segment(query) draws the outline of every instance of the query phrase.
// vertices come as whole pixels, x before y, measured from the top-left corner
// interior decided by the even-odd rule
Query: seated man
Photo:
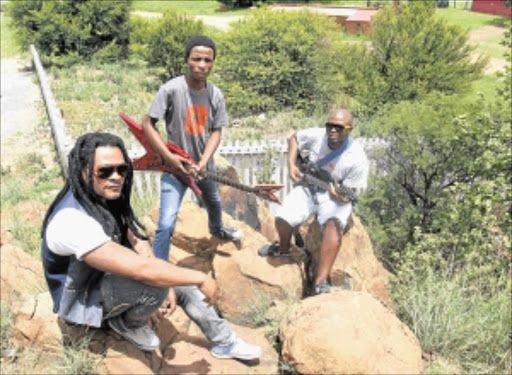
[[[360,144],[352,140],[350,134],[352,130],[352,114],[345,109],[336,109],[329,114],[325,129],[315,128],[298,131],[290,137],[288,160],[290,177],[296,185],[304,181],[305,184],[295,186],[276,213],[275,225],[279,236],[279,242],[263,246],[258,253],[263,256],[280,256],[289,254],[291,237],[294,229],[307,220],[315,212],[323,232],[317,273],[314,283],[314,294],[328,293],[331,287],[327,281],[341,245],[342,236],[346,227],[356,200],[356,194],[367,187],[368,169],[368,161],[364,151]],[[310,162],[314,163],[315,169],[327,176],[332,183],[328,183],[317,176],[314,180],[309,173],[303,174],[297,165],[299,153],[307,152]]]
[[[208,275],[198,271],[179,267],[154,257],[151,246],[141,231],[142,226],[135,216],[130,204],[133,168],[123,143],[119,137],[105,133],[90,133],[79,137],[69,156],[69,176],[64,187],[51,205],[45,217],[42,228],[42,257],[45,275],[54,303],[54,311],[68,323],[99,327],[105,324],[143,350],[151,351],[159,347],[160,340],[147,325],[150,317],[170,294],[170,305],[166,300],[165,309],[172,313],[177,301],[213,344],[211,355],[220,358],[256,359],[261,355],[261,348],[246,343],[237,336],[223,319],[219,317],[211,305],[215,303],[218,293],[216,282]]]

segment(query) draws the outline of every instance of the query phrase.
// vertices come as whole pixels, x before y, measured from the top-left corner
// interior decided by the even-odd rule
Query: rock
[[[17,213],[25,222],[38,223],[38,224],[42,222],[46,213],[48,206],[42,203],[35,201],[22,201],[16,204],[13,211]]]
[[[270,241],[277,239],[277,235],[274,224],[274,220],[269,210],[265,205],[265,201],[259,198],[255,194],[245,192],[227,185],[219,184],[219,193],[221,197],[223,211],[235,219],[245,223],[254,230],[262,234]],[[218,173],[230,180],[240,184],[240,178],[237,171],[225,158],[216,155],[215,160]]]
[[[356,291],[365,291],[375,296],[382,302],[388,306],[393,306],[386,288],[388,280],[391,275],[378,260],[375,256],[371,242],[368,234],[358,218],[352,214],[353,226],[343,236],[340,251],[334,263],[331,273],[331,281],[334,286],[343,286]],[[321,229],[317,220],[313,218],[303,225],[300,229],[301,234],[305,241],[305,247],[312,253],[313,263],[310,277],[313,278],[316,273],[316,265],[319,259],[321,239]]]
[[[16,346],[22,344],[37,347],[46,351],[53,352],[62,352],[62,338],[61,331],[57,322],[57,317],[53,312],[53,303],[49,291],[35,296],[27,296],[20,302],[19,307],[15,313],[13,336],[13,342]]]
[[[153,374],[158,373],[152,370],[154,369],[159,369],[161,364],[161,360],[157,352],[144,352],[131,343],[124,340],[117,341],[110,347],[108,349],[105,356],[105,365],[109,374]]]
[[[46,290],[46,283],[43,277],[43,273],[42,264],[40,260],[26,253],[21,248],[7,244],[0,247],[0,272],[1,282],[0,291],[2,301],[7,301],[11,303],[19,299],[19,296],[25,293],[30,294],[38,293]]]
[[[329,373],[342,374],[421,374],[423,370],[421,356],[422,352],[417,339],[407,326],[398,320],[396,316],[373,296],[364,292],[354,292],[341,290],[306,299],[291,308],[280,325],[280,336],[282,344],[282,356],[284,361],[300,373],[317,374]]]
[[[262,258],[257,253],[257,249],[268,242],[261,236],[253,232],[244,241],[244,247],[239,251],[233,252],[228,256],[215,256],[213,263],[214,273],[221,292],[218,301],[218,307],[225,318],[238,324],[249,325],[254,325],[255,315],[262,312],[258,311],[269,306],[273,300],[287,300],[300,299],[303,294],[305,277],[302,269],[304,265],[305,255],[296,249],[292,256],[287,258]]]
[[[11,232],[9,230],[2,228],[0,234],[0,246],[5,246],[3,245],[10,244],[13,240],[13,236]]]
[[[263,350],[263,355],[259,360],[245,361],[218,359],[212,356],[209,352],[211,345],[209,341],[198,331],[194,329],[190,334],[183,333],[179,335],[172,345],[167,348],[163,353],[163,363],[159,374],[207,373],[218,374],[278,374],[278,355],[261,332],[244,327],[232,326],[237,333],[244,341],[261,346]]]

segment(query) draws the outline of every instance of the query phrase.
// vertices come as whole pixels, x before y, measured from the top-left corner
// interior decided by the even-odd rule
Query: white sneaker
[[[213,356],[220,359],[232,359],[251,360],[259,358],[262,354],[262,350],[259,346],[246,343],[241,338],[237,337],[233,343],[226,346],[214,345],[210,351]]]

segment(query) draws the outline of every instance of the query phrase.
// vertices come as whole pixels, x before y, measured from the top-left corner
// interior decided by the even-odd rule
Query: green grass
[[[489,74],[484,76],[481,78],[472,82],[472,89],[468,94],[463,97],[463,100],[474,101],[481,95],[488,99],[493,98],[497,96],[497,88],[502,85],[502,80],[493,74]]]
[[[10,346],[9,342],[11,337],[14,320],[13,315],[7,302],[1,300],[0,307],[0,312],[1,316],[0,323],[0,345],[1,349],[0,353],[0,357],[4,357],[4,350]]]
[[[3,11],[1,14],[1,24],[0,39],[1,37],[0,54],[1,58],[7,58],[15,56],[20,53],[20,48],[15,40],[15,36],[13,31],[11,28],[11,18],[7,16],[6,17]]]
[[[435,273],[425,279],[419,278],[392,290],[393,301],[399,317],[408,324],[419,340],[423,350],[435,353],[460,366],[468,373],[488,374],[505,373],[512,366],[510,342],[511,328],[510,294],[510,279],[505,287],[498,288],[491,285],[473,286],[468,277],[463,274],[450,278]],[[486,293],[481,291],[487,289]]]
[[[477,51],[487,55],[493,58],[506,59],[505,54],[507,52],[507,48],[500,44],[505,38],[501,36],[493,36],[484,39],[478,42],[477,47]]]
[[[161,13],[167,10],[175,10],[192,15],[208,15],[225,16],[246,15],[250,13],[250,9],[246,8],[237,10],[228,10],[221,2],[209,0],[203,1],[186,1],[152,0],[135,0],[132,5],[132,9],[137,11],[154,12]]]
[[[466,30],[472,31],[487,26],[496,25],[494,26],[510,24],[510,20],[506,18],[493,15],[478,13],[455,8],[438,8],[436,11],[436,17],[446,20],[450,24],[457,25]]]

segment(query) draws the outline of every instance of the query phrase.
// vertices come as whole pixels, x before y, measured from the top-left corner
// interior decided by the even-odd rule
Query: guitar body
[[[348,199],[354,206],[357,202],[358,198],[354,190],[350,188],[343,186],[342,181],[337,182],[333,180],[329,172],[320,168],[317,164],[310,161],[308,153],[299,152],[297,160],[297,166],[304,176],[303,181],[303,185],[313,187],[319,191],[327,191],[329,183],[333,183],[337,194]]]

